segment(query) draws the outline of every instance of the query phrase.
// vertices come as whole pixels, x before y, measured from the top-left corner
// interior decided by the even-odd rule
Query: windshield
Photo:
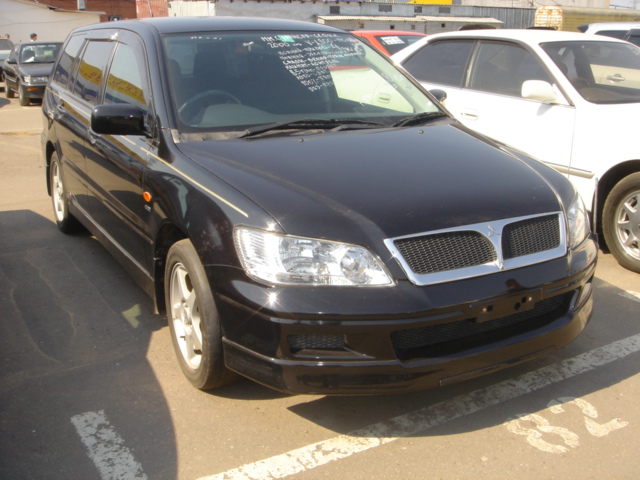
[[[56,60],[59,48],[60,48],[61,44],[46,44],[26,45],[21,49],[20,56],[20,63],[52,63]]]
[[[388,34],[390,35],[378,35],[375,37],[385,48],[389,53],[390,56],[396,53],[410,45],[422,39],[424,36],[418,35]]]
[[[304,121],[301,125],[312,128],[314,120],[337,120],[331,124],[353,120],[353,124],[391,125],[409,116],[427,112],[440,112],[439,108],[410,81],[381,55],[349,34],[283,32],[232,32],[234,33],[186,34],[166,36],[164,42],[168,64],[169,83],[181,133],[240,132],[259,125]]]
[[[640,48],[627,43],[607,42],[554,42],[541,45],[546,52],[561,70],[576,89],[587,101],[597,104],[636,103],[640,102]]]

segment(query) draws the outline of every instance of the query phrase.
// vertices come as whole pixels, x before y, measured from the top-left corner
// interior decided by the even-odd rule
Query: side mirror
[[[7,63],[10,64],[17,64],[16,60],[14,59],[7,59]]]
[[[521,94],[523,98],[547,103],[551,103],[557,101],[557,95],[552,85],[545,81],[537,80],[527,80],[522,84]]]
[[[140,108],[130,104],[122,103],[124,104],[105,104],[96,106],[92,111],[91,120],[91,128],[95,133],[111,135],[145,135],[146,133],[144,126],[144,116],[143,112]]]
[[[432,89],[434,90],[429,90],[429,93],[435,97],[440,103],[442,103],[446,100],[447,96],[447,94],[444,90],[438,89]]]

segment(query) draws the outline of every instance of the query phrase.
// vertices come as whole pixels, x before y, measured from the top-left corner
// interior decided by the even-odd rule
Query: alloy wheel
[[[197,300],[197,296],[188,271],[182,263],[176,263],[171,273],[169,292],[170,297],[171,319],[180,351],[187,365],[194,370],[198,368],[202,360],[202,341],[201,318]]]

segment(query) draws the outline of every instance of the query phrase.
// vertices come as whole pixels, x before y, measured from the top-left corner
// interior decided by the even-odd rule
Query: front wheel
[[[189,381],[197,388],[203,390],[221,387],[230,383],[236,379],[236,375],[225,367],[223,357],[222,334],[219,317],[209,283],[196,251],[191,242],[187,238],[174,244],[168,253],[165,271],[165,297],[167,309],[167,315],[174,347],[181,369]]]
[[[5,84],[4,88],[5,90],[5,94],[6,98],[14,98],[15,94],[14,93],[9,86],[9,84],[5,76]]]
[[[605,202],[603,212],[603,232],[607,245],[619,264],[630,270],[640,273],[640,172],[629,175],[621,180],[610,192]]]
[[[22,106],[29,106],[31,102],[29,97],[26,96],[23,89],[22,89],[20,84],[18,82],[18,88],[19,104]]]

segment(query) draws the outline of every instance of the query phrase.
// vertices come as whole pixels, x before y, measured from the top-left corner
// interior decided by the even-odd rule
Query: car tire
[[[640,172],[629,175],[616,184],[609,194],[605,202],[603,212],[603,232],[607,246],[620,265],[630,270],[640,273]]]
[[[19,104],[22,106],[29,106],[31,102],[29,97],[27,97],[24,93],[24,92],[19,83],[18,83],[17,87],[19,99]]]
[[[178,361],[183,372],[192,385],[201,390],[218,388],[234,382],[238,376],[224,365],[221,325],[214,299],[207,277],[195,249],[189,240],[185,239],[173,244],[168,253],[165,270],[165,297],[167,312],[167,318],[170,328],[172,340]]]
[[[5,77],[5,84],[4,88],[5,90],[5,94],[6,98],[14,98],[15,96],[15,94],[11,89]]]
[[[60,231],[67,234],[79,231],[82,227],[78,220],[69,212],[69,208],[67,192],[63,182],[61,166],[57,153],[54,152],[51,159],[49,169],[49,178],[51,193],[52,203],[56,224]]]

